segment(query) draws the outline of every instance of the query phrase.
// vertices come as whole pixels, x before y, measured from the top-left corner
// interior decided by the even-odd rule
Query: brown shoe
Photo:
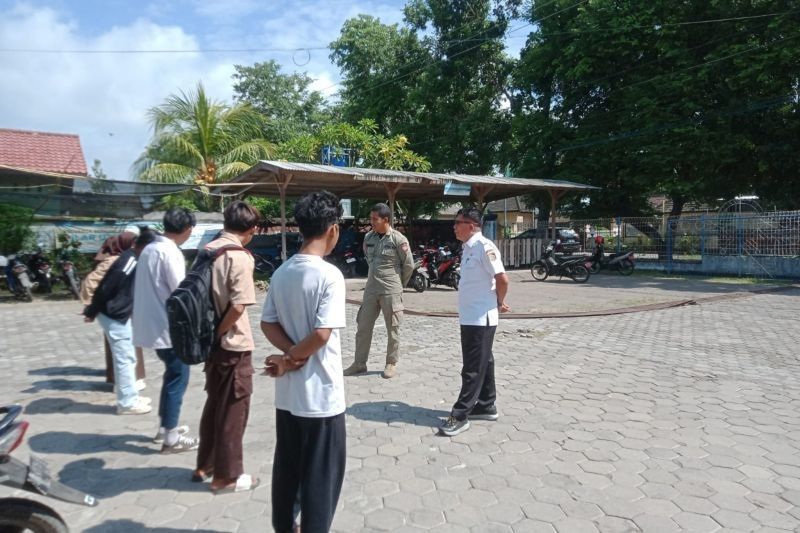
[[[385,379],[390,379],[396,376],[397,373],[395,364],[386,364],[385,368],[381,375]]]
[[[352,363],[348,368],[343,371],[343,376],[353,376],[367,373],[367,369],[366,365],[360,365],[356,363]]]

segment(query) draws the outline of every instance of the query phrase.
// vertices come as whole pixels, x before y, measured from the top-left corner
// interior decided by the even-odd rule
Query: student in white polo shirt
[[[463,364],[461,375],[462,383],[460,394],[451,411],[450,415],[440,427],[440,432],[447,436],[454,436],[470,428],[470,419],[495,421],[499,417],[495,404],[496,395],[492,347],[499,314],[511,311],[505,301],[510,279],[505,272],[499,251],[492,241],[481,234],[481,212],[473,206],[458,210],[454,224],[455,237],[463,243],[460,272],[461,276],[458,291],[459,300],[458,304]]]

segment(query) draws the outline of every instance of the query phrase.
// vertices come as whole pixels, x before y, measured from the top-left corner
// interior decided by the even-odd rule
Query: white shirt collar
[[[482,237],[482,233],[479,231],[471,236],[465,244],[465,246],[469,247],[473,247],[478,241]]]

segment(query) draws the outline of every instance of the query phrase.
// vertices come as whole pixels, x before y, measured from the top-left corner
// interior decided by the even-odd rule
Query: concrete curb
[[[692,305],[732,300],[750,297],[755,295],[773,293],[800,288],[800,285],[789,285],[780,287],[774,287],[692,299],[677,300],[637,306],[600,310],[576,312],[546,313],[508,313],[499,315],[503,319],[538,319],[607,316],[653,311]],[[422,311],[406,308],[403,313],[410,315],[434,317],[457,318],[459,314],[452,312],[432,312]],[[357,299],[347,298],[347,303],[355,305],[361,305],[362,301]]]

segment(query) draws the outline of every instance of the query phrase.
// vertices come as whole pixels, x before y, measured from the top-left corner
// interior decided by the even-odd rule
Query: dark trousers
[[[330,530],[344,478],[346,459],[345,413],[331,417],[321,418],[298,417],[285,410],[276,410],[276,444],[272,477],[272,524],[275,532],[292,532],[294,517],[293,507],[299,493],[301,516],[301,528],[304,533],[324,533]]]
[[[207,398],[201,418],[199,431],[200,441],[197,459],[197,468],[212,474],[217,478],[235,479],[244,473],[243,464],[243,438],[249,414],[250,402],[253,389],[253,369],[250,351],[242,352],[229,351],[221,348],[214,348],[205,364]]]
[[[481,411],[494,405],[496,397],[494,370],[494,361],[492,349],[496,326],[476,326],[460,325],[462,352],[462,384],[460,394],[451,411],[451,416],[463,421],[474,409]]]

